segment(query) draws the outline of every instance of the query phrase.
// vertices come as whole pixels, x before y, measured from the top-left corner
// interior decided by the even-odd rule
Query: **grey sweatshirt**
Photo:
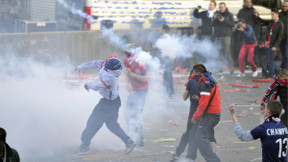
[[[88,82],[84,83],[89,87],[87,88],[92,89],[99,92],[103,97],[109,100],[113,100],[117,98],[119,95],[119,82],[118,77],[121,75],[122,69],[114,70],[110,70],[105,68],[105,61],[99,60],[94,60],[96,61],[92,61],[84,63],[76,67],[80,71],[87,69],[95,68],[99,68],[100,69],[99,76],[99,80],[96,82]]]
[[[248,142],[254,140],[252,134],[251,135],[251,130],[245,131],[243,131],[241,126],[238,122],[234,124],[234,131],[237,136],[241,141],[245,141]]]

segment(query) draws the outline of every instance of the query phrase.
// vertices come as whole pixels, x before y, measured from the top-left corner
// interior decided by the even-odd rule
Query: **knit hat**
[[[121,68],[122,68],[121,62],[119,58],[116,56],[110,56],[106,61],[105,66],[107,69],[112,70],[117,70]]]

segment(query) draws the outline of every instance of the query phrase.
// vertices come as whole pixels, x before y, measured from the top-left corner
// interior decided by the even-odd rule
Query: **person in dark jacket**
[[[233,73],[234,69],[234,63],[231,54],[231,41],[232,29],[234,26],[234,19],[232,13],[230,13],[224,2],[220,2],[222,3],[219,3],[219,9],[220,11],[215,14],[214,13],[214,18],[213,23],[212,23],[214,27],[215,33],[214,32],[216,42],[221,44],[222,50],[223,58],[228,62],[227,65],[230,69],[230,72]]]
[[[196,131],[195,124],[193,124],[192,125],[191,120],[193,116],[196,111],[197,106],[198,108],[199,96],[200,96],[199,91],[199,85],[198,80],[201,76],[202,75],[197,75],[193,72],[193,68],[190,73],[190,77],[187,79],[189,80],[186,84],[186,90],[183,95],[183,99],[186,101],[189,97],[190,101],[190,109],[188,117],[187,125],[186,130],[183,134],[181,138],[178,146],[177,146],[175,154],[173,154],[172,158],[170,161],[170,162],[174,162],[178,161],[180,156],[184,151],[186,147],[189,142],[189,138],[191,138],[191,135],[195,136]],[[191,155],[192,153],[195,158],[197,153],[197,149],[195,146],[194,150],[191,151]]]
[[[243,43],[242,47],[240,51],[238,60],[240,69],[240,74],[237,75],[237,77],[245,77],[245,73],[244,59],[248,52],[248,58],[247,60],[250,65],[252,68],[252,77],[256,77],[257,75],[257,68],[253,59],[254,59],[254,52],[256,45],[257,40],[253,29],[248,23],[247,25],[244,19],[240,19],[238,23],[237,24],[237,29],[236,27],[237,32],[242,34],[243,38]]]
[[[213,38],[214,34],[212,26],[212,23],[214,15],[215,11],[216,13],[216,8],[217,2],[216,4],[215,0],[211,0],[209,4],[208,10],[199,13],[199,9],[201,9],[201,6],[197,6],[199,7],[194,10],[194,17],[202,20],[201,35],[202,38],[205,37]]]
[[[280,50],[282,55],[282,59],[281,68],[288,68],[288,2],[284,2],[282,5],[282,12],[279,13],[279,18],[282,23],[283,23],[284,27],[284,29],[281,42],[280,45]]]
[[[244,0],[244,4],[242,9],[240,9],[237,15],[237,18],[240,19],[244,19],[246,23],[252,27],[255,33],[256,38],[259,39],[260,35],[260,22],[258,20],[257,16],[259,15],[256,9],[254,8],[252,3],[251,0]]]
[[[18,153],[16,150],[11,148],[6,142],[6,138],[7,134],[5,130],[4,129],[0,127],[0,162],[19,162],[20,160]]]
[[[279,74],[280,69],[275,60],[275,57],[277,53],[279,50],[280,43],[282,39],[283,32],[284,27],[283,23],[279,20],[279,13],[277,9],[273,9],[271,13],[272,20],[264,20],[259,17],[258,18],[263,24],[268,25],[268,32],[266,38],[267,43],[266,44],[266,56],[268,73],[267,77],[270,78],[274,78],[275,73],[276,75]]]
[[[262,100],[261,106],[262,104],[262,106],[270,100],[275,100],[279,96],[281,104],[283,105],[283,108],[285,111],[283,115],[282,113],[281,120],[287,128],[288,124],[288,69],[281,69],[280,73],[271,84],[265,94]]]

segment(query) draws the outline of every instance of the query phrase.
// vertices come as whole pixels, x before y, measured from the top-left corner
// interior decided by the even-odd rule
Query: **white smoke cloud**
[[[17,150],[20,155],[21,161],[63,161],[63,155],[73,153],[77,150],[81,143],[80,136],[86,125],[86,122],[94,107],[101,97],[98,93],[92,92],[87,93],[83,87],[84,81],[72,80],[71,81],[79,82],[80,87],[72,88],[65,78],[66,74],[70,73],[73,66],[68,62],[61,60],[49,65],[41,63],[32,58],[25,58],[8,53],[10,54],[0,56],[0,74],[1,78],[0,82],[1,86],[0,101],[0,126],[7,130],[7,143]],[[100,130],[92,141],[91,148],[115,150],[119,151],[125,148],[124,143],[104,127]]]

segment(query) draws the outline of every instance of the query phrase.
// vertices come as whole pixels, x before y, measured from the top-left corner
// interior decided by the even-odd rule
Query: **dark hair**
[[[279,14],[279,10],[277,8],[273,8],[272,10],[271,8],[271,12],[278,14]]]
[[[245,20],[245,19],[240,18],[239,20],[238,18],[238,22],[246,23]]]
[[[0,127],[0,141],[5,142],[6,142],[6,137],[7,133],[6,133],[5,129],[4,129]]]
[[[167,33],[169,33],[170,28],[169,27],[167,24],[163,24],[162,27],[163,30]]]
[[[220,1],[219,6],[223,4],[225,7],[226,5],[226,3],[225,2],[221,2]]]
[[[279,117],[281,114],[283,107],[281,103],[279,101],[275,100],[269,100],[267,104],[267,109],[269,109],[271,113],[271,116],[275,117]]]
[[[198,72],[203,73],[207,71],[205,66],[202,64],[195,64],[193,67],[193,71],[197,73]]]

